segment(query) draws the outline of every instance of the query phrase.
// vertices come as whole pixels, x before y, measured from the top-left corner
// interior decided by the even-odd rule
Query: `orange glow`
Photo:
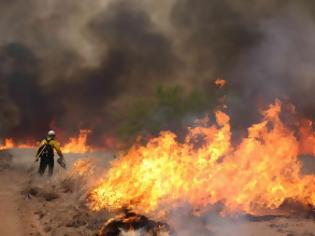
[[[0,150],[3,150],[13,148],[15,146],[12,138],[7,138],[4,140],[4,144],[2,145],[0,145]]]
[[[35,148],[35,145],[27,144],[21,144],[16,146],[18,147],[16,148],[20,148],[25,149]]]
[[[88,199],[88,205],[92,210],[109,209],[114,211],[125,207],[139,214],[147,214],[155,216],[162,216],[173,208],[188,203],[196,210],[204,209],[218,203],[222,204],[221,214],[229,214],[246,213],[258,215],[263,211],[276,211],[287,198],[308,205],[315,206],[315,175],[303,176],[301,172],[301,165],[298,156],[302,152],[300,142],[293,131],[281,121],[280,116],[282,105],[278,100],[262,113],[262,122],[252,125],[248,130],[248,135],[236,146],[231,145],[230,117],[221,111],[216,112],[216,124],[206,126],[203,124],[193,128],[189,128],[184,142],[178,142],[175,134],[167,131],[152,139],[144,146],[133,146],[127,154],[112,162],[111,167],[96,187],[91,190]]]
[[[62,148],[62,151],[65,153],[86,153],[92,151],[92,148],[88,145],[87,144],[87,140],[88,134],[92,131],[88,130],[80,130],[80,133],[78,137],[75,137],[69,138],[69,142],[65,144]]]
[[[110,150],[118,150],[123,149],[124,145],[123,143],[122,143],[116,138],[112,135],[106,135],[105,137],[104,135],[103,142],[105,149]]]
[[[80,130],[78,137],[73,137],[69,138],[69,142],[62,146],[61,148],[64,153],[82,153],[82,154],[96,150],[87,144],[87,140],[88,136],[91,131],[89,130]],[[23,144],[18,144],[11,138],[6,138],[3,145],[0,145],[0,150],[14,148],[37,148],[38,145],[34,144],[28,144],[32,142],[21,143]]]
[[[224,87],[226,85],[226,81],[222,79],[218,79],[214,81],[214,84],[218,86],[220,88]]]
[[[300,153],[302,154],[306,154],[315,156],[315,132],[314,132],[312,127],[313,125],[312,121],[304,119],[300,123],[300,127],[299,131],[300,137]]]
[[[0,145],[0,150],[2,150],[14,148],[34,148],[35,146],[36,145],[26,144],[27,143],[23,144],[16,144],[12,138],[6,138],[3,145]]]

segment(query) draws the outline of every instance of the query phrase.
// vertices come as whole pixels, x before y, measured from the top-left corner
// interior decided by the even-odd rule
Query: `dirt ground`
[[[26,153],[27,157],[21,157],[19,152],[12,155],[7,152],[0,152],[0,236],[20,236],[29,235],[40,236],[87,235],[97,235],[98,229],[110,216],[107,212],[97,213],[90,212],[85,205],[85,190],[82,186],[80,178],[76,179],[72,178],[67,172],[56,165],[54,178],[38,177],[36,173],[38,163],[33,163],[31,153]]]
[[[0,152],[0,236],[22,236],[26,235],[43,236],[56,236],[97,235],[100,227],[107,220],[113,216],[107,212],[92,213],[86,206],[86,194],[87,190],[80,178],[74,178],[60,168],[56,166],[56,175],[52,178],[39,178],[36,174],[36,166],[32,162],[31,153],[25,153],[26,157],[21,157],[21,153]],[[236,235],[245,236],[299,236],[315,236],[315,221],[313,216],[294,216],[290,217],[268,217],[252,218],[232,219],[210,218],[205,222],[195,221],[191,219],[182,221],[176,225],[181,230],[177,230],[177,235],[182,236],[200,236],[204,235],[225,236],[232,236]],[[121,234],[123,235],[145,235],[140,232],[127,232]]]

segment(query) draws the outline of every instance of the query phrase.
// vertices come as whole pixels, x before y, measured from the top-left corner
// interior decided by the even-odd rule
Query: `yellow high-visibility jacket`
[[[57,154],[61,157],[63,157],[63,155],[60,147],[60,143],[55,140],[51,138],[47,138],[47,141],[46,139],[42,140],[42,141],[39,147],[38,147],[36,156],[40,155],[39,154],[40,149],[43,145],[48,144],[55,150],[56,150]]]

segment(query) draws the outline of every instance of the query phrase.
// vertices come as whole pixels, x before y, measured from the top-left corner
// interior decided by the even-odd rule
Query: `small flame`
[[[2,145],[0,145],[0,150],[3,150],[13,148],[15,146],[12,138],[7,138],[4,140],[4,144]]]
[[[64,153],[78,153],[83,154],[89,152],[95,151],[95,149],[88,145],[87,142],[88,135],[89,135],[91,131],[89,130],[80,130],[78,137],[73,137],[69,138],[69,142],[62,146],[61,148]],[[39,145],[37,144],[28,144],[32,142],[21,143],[23,144],[18,144],[11,138],[6,138],[3,145],[0,145],[0,150],[15,148],[35,148]]]
[[[224,87],[226,84],[226,80],[220,79],[218,79],[214,81],[214,84],[218,86],[220,88]]]
[[[87,144],[87,140],[88,136],[91,131],[89,130],[80,130],[79,136],[77,137],[73,137],[69,139],[69,142],[62,147],[62,151],[65,153],[86,153],[92,151],[92,148],[88,145]]]
[[[4,143],[3,145],[0,145],[0,150],[3,150],[15,148],[34,148],[35,146],[35,145],[24,143],[26,144],[16,144],[12,138],[5,138]]]

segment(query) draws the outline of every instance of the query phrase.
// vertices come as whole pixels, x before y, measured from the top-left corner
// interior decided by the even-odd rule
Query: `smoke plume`
[[[47,129],[56,127],[65,135],[71,134],[79,128],[90,128],[93,132],[93,140],[98,143],[104,134],[113,132],[123,121],[124,117],[117,118],[117,114],[123,114],[134,100],[153,97],[158,85],[181,85],[186,90],[197,89],[214,100],[218,100],[218,94],[208,85],[217,78],[227,79],[226,101],[230,113],[238,119],[234,127],[244,126],[255,118],[254,108],[272,101],[277,97],[290,100],[297,105],[297,110],[314,119],[315,113],[312,93],[315,88],[314,71],[315,48],[314,15],[315,4],[308,1],[262,1],[194,0],[150,1],[139,0],[123,1],[75,1],[27,0],[0,1],[1,10],[0,19],[0,136],[10,136],[19,139],[30,137],[37,139],[44,135]]]

